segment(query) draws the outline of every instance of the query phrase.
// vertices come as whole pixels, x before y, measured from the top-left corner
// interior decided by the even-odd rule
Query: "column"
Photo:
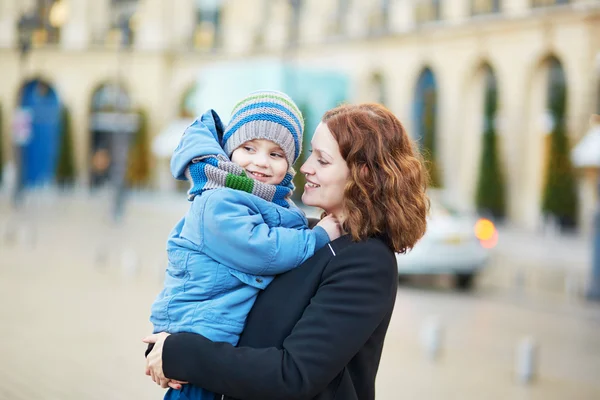
[[[90,26],[88,16],[89,15],[88,10],[90,0],[60,0],[67,2],[67,8],[68,6],[66,24],[62,27],[61,34],[61,46],[66,49],[84,49],[89,46],[91,37]]]
[[[18,38],[17,35],[17,24],[19,9],[20,8],[15,0],[0,0],[0,48],[9,48],[16,47]]]

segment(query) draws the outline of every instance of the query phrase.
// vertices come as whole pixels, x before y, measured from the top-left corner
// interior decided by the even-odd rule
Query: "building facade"
[[[5,160],[13,159],[10,132],[15,110],[36,100],[42,94],[52,96],[45,108],[66,106],[72,115],[79,182],[87,185],[100,178],[92,173],[94,156],[106,136],[92,128],[93,113],[119,106],[146,110],[152,137],[175,119],[195,113],[191,99],[203,70],[227,64],[272,58],[284,60],[295,65],[344,73],[349,80],[348,102],[375,101],[385,103],[400,119],[416,139],[423,138],[422,114],[433,109],[436,156],[441,181],[449,201],[464,209],[473,209],[484,124],[484,93],[491,79],[497,88],[498,110],[494,122],[498,135],[501,162],[507,184],[507,209],[509,220],[534,230],[541,222],[541,198],[552,118],[547,111],[553,88],[563,84],[567,94],[567,132],[572,145],[585,133],[590,113],[600,111],[600,0],[587,0],[163,0],[0,0],[0,102],[2,106]],[[580,224],[589,230],[594,200],[587,183],[581,182]],[[56,135],[45,135],[43,148],[56,147]]]

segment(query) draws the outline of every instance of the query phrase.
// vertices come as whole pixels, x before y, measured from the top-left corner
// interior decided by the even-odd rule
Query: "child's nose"
[[[265,167],[268,166],[268,158],[266,155],[262,154],[257,154],[255,159],[255,163],[256,165]]]

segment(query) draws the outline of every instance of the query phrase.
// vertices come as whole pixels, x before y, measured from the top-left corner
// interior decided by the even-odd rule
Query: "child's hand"
[[[326,215],[317,225],[324,229],[327,233],[331,241],[335,240],[341,236],[341,226],[338,220],[334,217],[330,215]]]

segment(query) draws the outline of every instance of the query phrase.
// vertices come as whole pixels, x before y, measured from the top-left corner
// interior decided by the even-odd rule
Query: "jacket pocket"
[[[187,271],[187,267],[189,252],[180,250],[167,250],[168,257],[168,261],[167,274],[175,278],[180,279],[184,277]]]
[[[228,272],[243,283],[258,289],[263,290],[271,283],[275,276],[271,276],[255,275],[246,273],[230,268]]]

